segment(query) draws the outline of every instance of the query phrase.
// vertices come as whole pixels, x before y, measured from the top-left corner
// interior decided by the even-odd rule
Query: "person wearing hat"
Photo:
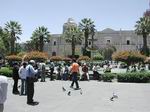
[[[0,76],[0,112],[3,112],[4,108],[4,102],[6,101],[7,97],[7,93],[8,81],[6,76]]]
[[[26,68],[27,70],[26,78],[27,88],[27,104],[31,105],[35,105],[39,104],[36,102],[35,103],[33,99],[34,93],[34,83],[35,75],[36,75],[38,71],[33,68],[34,64],[35,66],[35,61],[34,60],[30,60],[29,63]]]

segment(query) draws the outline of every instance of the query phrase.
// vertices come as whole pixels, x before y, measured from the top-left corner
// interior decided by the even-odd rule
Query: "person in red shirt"
[[[73,60],[73,64],[71,66],[72,80],[71,86],[69,87],[73,88],[74,82],[76,84],[76,88],[74,89],[79,89],[78,78],[77,76],[79,72],[79,64],[75,62],[77,61],[75,60]]]

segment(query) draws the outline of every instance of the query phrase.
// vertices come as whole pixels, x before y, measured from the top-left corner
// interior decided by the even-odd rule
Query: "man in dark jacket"
[[[12,93],[13,91],[13,94],[19,94],[18,88],[18,84],[19,74],[18,73],[19,67],[17,62],[16,61],[13,65],[13,72],[12,77],[14,81],[13,89]]]

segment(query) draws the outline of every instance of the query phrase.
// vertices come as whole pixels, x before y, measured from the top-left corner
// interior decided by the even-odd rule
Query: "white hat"
[[[28,61],[31,63],[35,63],[35,61],[33,60]]]

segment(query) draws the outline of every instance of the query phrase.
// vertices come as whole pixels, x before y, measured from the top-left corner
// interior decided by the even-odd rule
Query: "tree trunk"
[[[35,43],[35,50],[39,51],[39,45],[37,40]]]
[[[15,33],[12,32],[11,35],[11,43],[10,41],[11,49],[11,54],[12,54],[16,53],[14,52],[15,44]]]
[[[91,45],[92,49],[93,51],[94,45],[94,35],[92,35],[92,47]]]
[[[88,46],[88,36],[89,36],[88,32],[85,32],[85,48],[84,46],[85,50]]]
[[[149,54],[149,50],[147,46],[147,36],[144,32],[143,37],[143,47],[142,49],[143,55],[144,53],[147,57]]]
[[[73,34],[72,41],[72,56],[74,59],[75,53],[75,45],[74,36]]]
[[[43,36],[41,36],[40,39],[40,52],[43,52],[43,48],[44,44],[43,40]]]

